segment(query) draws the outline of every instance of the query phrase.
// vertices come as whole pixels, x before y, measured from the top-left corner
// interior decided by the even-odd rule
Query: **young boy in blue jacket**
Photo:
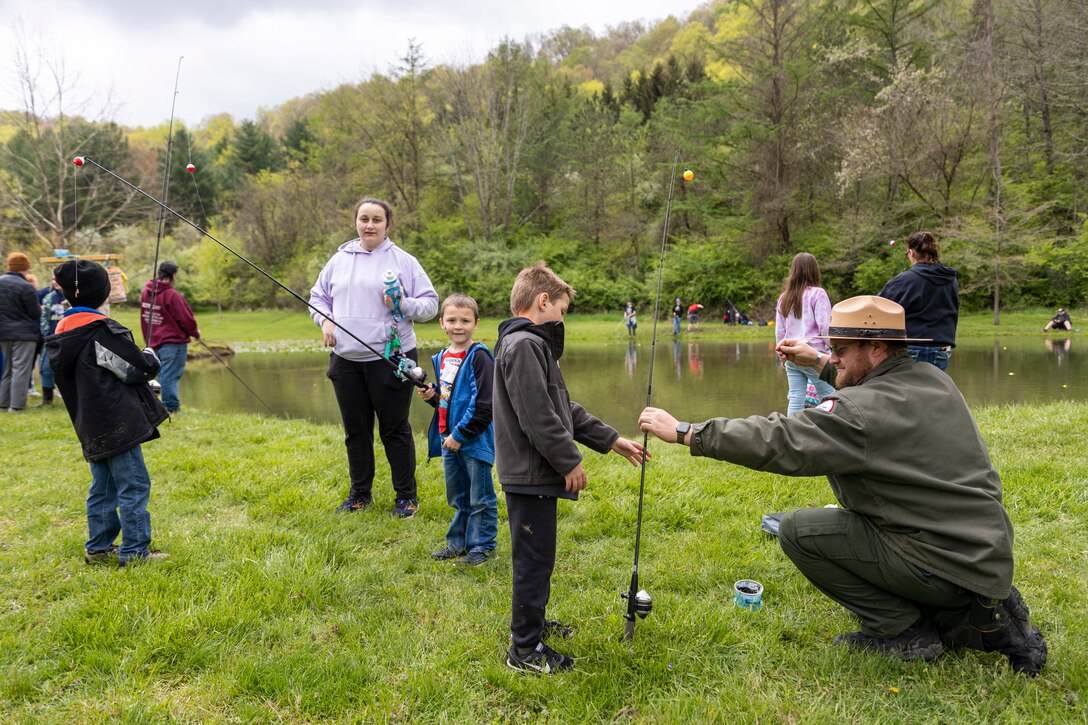
[[[459,563],[477,566],[486,562],[496,548],[498,516],[496,495],[492,477],[494,458],[494,434],[492,424],[492,393],[494,365],[490,350],[472,339],[479,322],[478,306],[473,297],[458,292],[443,300],[439,314],[440,324],[451,344],[432,357],[438,384],[418,391],[421,397],[436,408],[428,434],[429,458],[441,456],[444,466],[447,502],[456,511],[446,536],[447,546],[431,555],[434,560],[454,560]]]

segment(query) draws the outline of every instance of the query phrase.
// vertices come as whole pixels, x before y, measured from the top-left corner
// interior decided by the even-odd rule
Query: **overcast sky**
[[[14,54],[21,36],[32,53],[63,60],[66,79],[77,86],[66,96],[65,107],[96,119],[104,115],[127,125],[153,125],[168,121],[179,56],[183,56],[175,117],[193,126],[214,113],[229,112],[237,120],[255,117],[259,107],[274,107],[290,99],[388,71],[414,38],[431,64],[479,61],[503,36],[517,39],[565,26],[587,26],[599,35],[609,26],[632,20],[657,21],[671,14],[683,18],[705,0],[243,0],[191,0],[167,3],[154,0],[0,0],[0,109],[22,108]]]

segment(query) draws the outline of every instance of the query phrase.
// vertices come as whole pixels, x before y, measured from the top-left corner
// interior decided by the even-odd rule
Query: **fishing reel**
[[[391,355],[389,359],[397,366],[394,374],[398,379],[409,382],[418,387],[426,387],[427,374],[423,368],[417,365],[415,361],[408,357],[399,355]]]
[[[652,611],[652,598],[645,589],[641,589],[634,595],[633,606],[629,606],[629,611],[633,611],[638,617],[644,619]],[[621,599],[630,600],[630,594],[627,592],[621,592]]]

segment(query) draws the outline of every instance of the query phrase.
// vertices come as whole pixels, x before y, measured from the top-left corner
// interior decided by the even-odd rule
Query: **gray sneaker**
[[[908,661],[919,659],[926,661],[931,661],[940,655],[944,648],[937,630],[928,619],[922,618],[896,636],[884,638],[868,635],[860,631],[835,636],[834,645],[847,645],[860,650],[878,653]]]
[[[487,562],[490,557],[490,552],[471,551],[456,560],[456,564],[461,564],[473,566],[479,566]]]
[[[431,554],[431,558],[438,561],[446,561],[458,559],[462,557],[466,554],[466,550],[447,545],[444,549],[436,551]]]

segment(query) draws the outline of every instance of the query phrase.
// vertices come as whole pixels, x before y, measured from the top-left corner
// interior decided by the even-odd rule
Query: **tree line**
[[[792,255],[803,250],[817,255],[833,298],[875,291],[907,265],[902,247],[888,244],[922,228],[939,234],[943,261],[958,268],[964,307],[994,310],[1028,304],[1078,306],[1088,290],[1088,143],[1088,4],[1070,0],[717,0],[680,19],[618,25],[601,34],[567,26],[533,38],[503,40],[477,64],[435,64],[414,41],[389,72],[296,99],[239,123],[222,114],[191,128],[124,129],[100,112],[63,106],[74,96],[59,73],[39,74],[32,50],[20,45],[13,58],[27,107],[0,114],[0,214],[5,246],[45,254],[50,248],[122,252],[139,283],[149,276],[159,210],[102,174],[70,166],[70,157],[83,152],[149,191],[159,189],[170,140],[169,204],[303,293],[339,243],[353,237],[352,202],[366,194],[389,198],[396,212],[395,240],[419,258],[441,292],[468,291],[491,313],[505,310],[511,281],[521,266],[544,258],[578,289],[577,310],[617,309],[628,297],[645,306],[653,298],[664,211],[675,158],[696,173],[693,182],[676,181],[665,273],[665,294],[714,306],[730,301],[761,316],[769,316]],[[167,217],[164,250],[189,270],[181,285],[196,304],[263,307],[291,304],[270,285],[195,231]]]

